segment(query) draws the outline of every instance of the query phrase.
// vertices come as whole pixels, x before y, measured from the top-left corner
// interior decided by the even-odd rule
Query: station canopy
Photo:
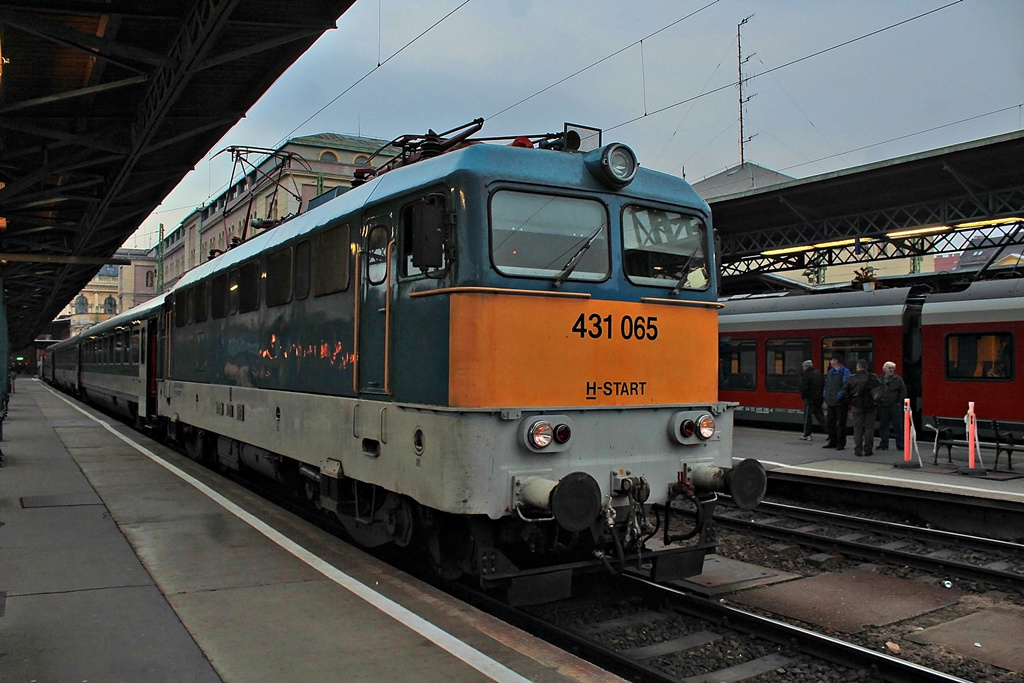
[[[345,12],[354,0],[12,0],[0,4],[0,264],[11,349],[28,345],[85,285],[189,171],[305,50]]]

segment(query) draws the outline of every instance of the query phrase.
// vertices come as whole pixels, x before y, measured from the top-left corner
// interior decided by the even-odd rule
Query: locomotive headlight
[[[537,421],[530,426],[528,432],[528,436],[531,443],[536,449],[543,449],[550,445],[554,437],[554,430],[551,424],[546,421]]]
[[[697,433],[700,438],[705,440],[709,439],[714,435],[716,427],[714,418],[709,414],[704,414],[697,419]]]
[[[584,157],[584,162],[590,173],[603,184],[613,189],[619,189],[629,184],[635,177],[639,164],[633,151],[626,145],[619,143],[613,143],[588,153]]]

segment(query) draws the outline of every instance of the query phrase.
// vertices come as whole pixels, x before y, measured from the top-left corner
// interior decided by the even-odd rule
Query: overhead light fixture
[[[763,256],[771,256],[802,252],[811,250],[815,247],[808,245],[803,246],[789,247],[764,251],[760,253]]]
[[[847,239],[839,240],[828,242],[818,243],[813,245],[813,249],[820,249],[853,245],[857,242],[857,238],[851,238]],[[863,238],[859,241],[863,242],[870,241]]]
[[[956,228],[960,229],[967,228],[971,228],[984,227],[1017,223],[1024,221],[1024,218],[1018,217],[1010,217],[1008,218],[1004,218],[978,221],[956,224]]]
[[[910,229],[892,232],[886,234],[886,237],[891,238],[900,238],[909,237],[948,231],[951,230],[950,226],[942,225],[938,226],[933,226]]]

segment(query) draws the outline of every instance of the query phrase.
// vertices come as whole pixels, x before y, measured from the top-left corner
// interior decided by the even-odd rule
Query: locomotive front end
[[[630,148],[616,143],[581,154],[509,149],[509,167],[529,170],[528,177],[489,179],[485,192],[466,192],[466,205],[485,207],[487,213],[458,219],[471,227],[487,221],[486,242],[460,232],[463,246],[476,247],[474,262],[489,264],[470,281],[444,291],[449,330],[447,405],[462,410],[467,441],[485,441],[481,449],[493,455],[489,470],[467,486],[469,505],[499,522],[492,538],[476,536],[476,571],[485,583],[508,579],[516,585],[547,572],[545,579],[532,582],[550,593],[569,589],[551,576],[589,568],[644,572],[659,581],[700,574],[705,556],[715,545],[711,514],[719,493],[729,494],[744,509],[758,505],[767,480],[761,464],[752,460],[732,466],[733,404],[717,400],[718,303],[714,279],[715,259],[708,207],[683,180],[640,168]],[[459,466],[473,469],[472,458]]]

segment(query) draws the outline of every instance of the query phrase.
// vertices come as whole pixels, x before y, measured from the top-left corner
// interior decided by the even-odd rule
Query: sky
[[[332,131],[390,140],[402,135],[447,130],[483,116],[485,136],[532,134],[561,131],[565,121],[604,129],[604,142],[620,141],[634,148],[641,165],[697,181],[740,163],[737,27],[742,22],[745,160],[800,179],[1024,129],[1024,0],[467,0],[359,0],[279,78],[238,124],[221,139],[124,244],[129,248],[147,248],[156,243],[160,223],[168,233],[193,210],[226,189],[232,172],[229,154],[215,155],[227,146],[277,147],[293,136]]]

